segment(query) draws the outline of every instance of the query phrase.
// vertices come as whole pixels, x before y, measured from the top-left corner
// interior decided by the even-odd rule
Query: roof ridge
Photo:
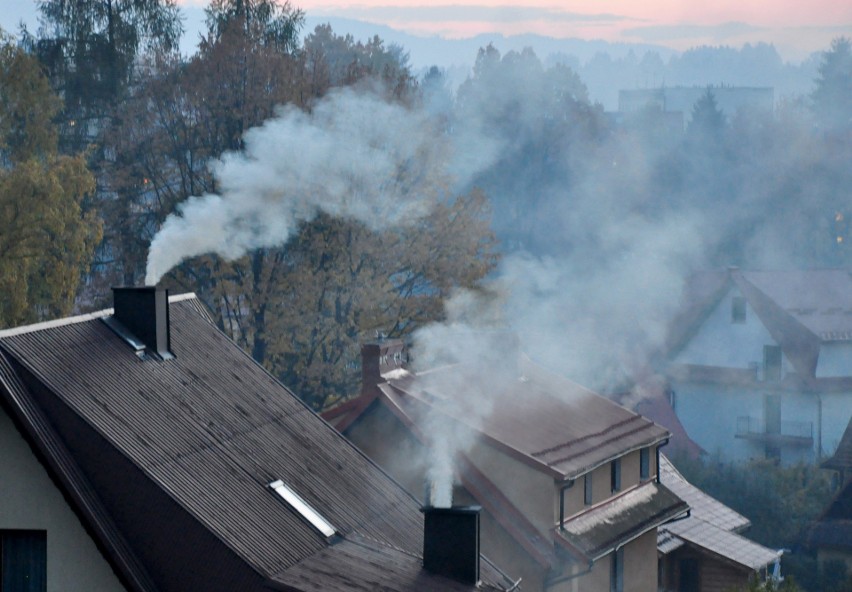
[[[114,314],[114,308],[110,307],[105,309],[68,317],[39,322],[7,329],[0,330],[0,339],[34,332],[66,326],[103,318]],[[170,304],[198,298],[194,292],[185,293],[169,296],[168,300]]]

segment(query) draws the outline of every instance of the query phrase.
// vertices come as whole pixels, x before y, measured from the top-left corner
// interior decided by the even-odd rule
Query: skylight
[[[297,494],[281,480],[276,480],[268,485],[273,490],[286,502],[313,526],[325,536],[330,538],[337,533],[334,527],[309,505]]]

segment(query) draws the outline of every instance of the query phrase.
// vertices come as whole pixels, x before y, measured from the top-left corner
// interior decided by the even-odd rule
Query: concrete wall
[[[125,590],[77,517],[6,413],[0,407],[0,529],[45,530],[47,540],[47,592],[117,592]]]

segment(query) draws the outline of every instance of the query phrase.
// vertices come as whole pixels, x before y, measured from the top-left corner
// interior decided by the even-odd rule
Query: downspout
[[[661,484],[660,473],[660,448],[669,444],[670,438],[666,438],[664,441],[657,445],[655,449],[656,465],[656,483]]]
[[[572,478],[567,484],[562,486],[560,490],[559,515],[559,529],[564,531],[564,522],[565,514],[564,501],[565,491],[572,488],[574,484],[574,480]]]
[[[821,394],[819,392],[817,395],[818,408],[817,443],[817,462],[821,462],[823,454],[822,439],[823,431],[822,427],[823,419],[823,410]]]

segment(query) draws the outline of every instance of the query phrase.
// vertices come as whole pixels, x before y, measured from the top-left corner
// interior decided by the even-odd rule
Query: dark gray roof
[[[504,384],[501,392],[493,392],[481,411],[471,413],[463,407],[469,393],[464,389],[440,391],[433,389],[425,390],[415,373],[388,379],[388,386],[400,395],[397,399],[399,405],[405,407],[415,421],[424,415],[418,408],[430,408],[468,426],[482,436],[514,457],[558,479],[572,479],[630,451],[661,442],[670,435],[666,429],[610,400],[559,375],[548,371],[522,357],[517,379]],[[464,384],[467,368],[460,366],[449,366],[429,372],[433,376],[439,373],[455,373],[463,378],[457,382]],[[477,379],[475,375],[466,378],[472,385]]]
[[[336,545],[318,532],[267,487],[270,482],[281,478],[333,525],[345,541],[356,536],[371,542],[379,558],[383,549],[394,549],[416,558],[422,547],[422,519],[416,501],[219,331],[209,321],[196,298],[173,298],[170,308],[172,361],[141,357],[100,318],[109,312],[0,333],[0,352],[4,361],[3,401],[30,440],[51,462],[55,453],[45,442],[56,442],[65,452],[54,464],[68,467],[52,472],[65,490],[82,489],[77,501],[88,500],[94,511],[80,513],[91,523],[119,572],[132,563],[142,575],[122,575],[133,589],[188,590],[257,590]],[[374,574],[399,585],[388,590],[408,590],[413,562],[370,562]],[[502,582],[499,572],[483,564],[485,583]],[[149,584],[132,585],[148,576]]]
[[[852,550],[852,480],[844,485],[825,510],[820,518],[806,529],[803,537],[806,545],[813,548],[826,547],[841,548],[847,551]]]

